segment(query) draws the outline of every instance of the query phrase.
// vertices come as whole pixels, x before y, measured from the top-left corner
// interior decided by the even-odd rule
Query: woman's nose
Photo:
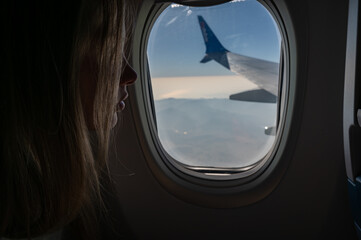
[[[121,76],[120,83],[120,85],[129,85],[134,83],[137,79],[137,74],[134,70],[129,64],[127,60],[124,57],[124,62],[125,66],[123,72]]]

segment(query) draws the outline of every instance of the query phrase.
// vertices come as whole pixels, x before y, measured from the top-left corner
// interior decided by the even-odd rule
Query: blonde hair
[[[1,142],[0,179],[1,183],[0,198],[0,236],[28,237],[46,233],[62,227],[78,217],[83,225],[90,224],[97,207],[101,202],[100,189],[102,172],[106,167],[106,163],[114,104],[123,64],[122,59],[125,53],[124,46],[129,29],[124,29],[128,24],[134,11],[129,4],[125,4],[125,0],[77,1],[41,1],[38,5],[32,2],[18,6],[10,2],[8,19],[12,23],[8,26],[6,39],[8,49],[4,50],[6,59],[5,68],[2,72],[6,84],[1,93],[2,99]],[[94,102],[94,124],[97,137],[92,139],[87,127],[80,95],[79,70],[81,64],[89,53],[95,57],[97,84]]]

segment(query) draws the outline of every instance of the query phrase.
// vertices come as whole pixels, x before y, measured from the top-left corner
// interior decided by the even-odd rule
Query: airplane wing
[[[277,63],[241,55],[233,53],[224,48],[205,21],[202,16],[198,16],[198,18],[206,48],[206,55],[201,61],[201,63],[205,63],[209,61],[214,60],[220,64],[233,72],[246,78],[261,88],[261,89],[231,95],[230,99],[247,101],[266,102],[277,102],[278,86],[279,64]]]

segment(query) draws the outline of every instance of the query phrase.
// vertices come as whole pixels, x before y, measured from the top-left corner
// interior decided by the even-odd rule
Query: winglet
[[[199,23],[204,40],[206,47],[206,54],[210,53],[228,52],[228,50],[224,48],[215,35],[206,22],[203,18],[202,16],[198,16]],[[205,60],[204,58],[202,61]]]

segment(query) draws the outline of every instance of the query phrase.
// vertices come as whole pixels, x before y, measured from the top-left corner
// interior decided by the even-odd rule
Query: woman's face
[[[85,58],[81,65],[79,74],[80,88],[81,99],[84,111],[85,118],[87,125],[88,129],[93,130],[95,129],[93,115],[95,94],[97,82],[97,78],[96,67],[94,63],[90,57]],[[112,127],[114,127],[118,120],[117,113],[125,109],[125,101],[128,96],[127,87],[135,82],[137,78],[137,74],[129,64],[125,58],[122,59],[125,65],[124,70],[120,78],[119,86],[113,86],[116,88],[118,87],[118,94],[116,99],[114,103],[114,109],[112,123]]]
[[[130,65],[126,59],[124,58],[123,60],[125,64],[125,68],[121,76],[119,85],[118,96],[116,103],[115,111],[113,117],[112,124],[112,128],[113,126],[114,128],[118,121],[117,112],[124,110],[125,106],[125,102],[124,102],[127,98],[128,97],[127,86],[132,84],[136,81],[137,77],[137,75],[133,68]]]

